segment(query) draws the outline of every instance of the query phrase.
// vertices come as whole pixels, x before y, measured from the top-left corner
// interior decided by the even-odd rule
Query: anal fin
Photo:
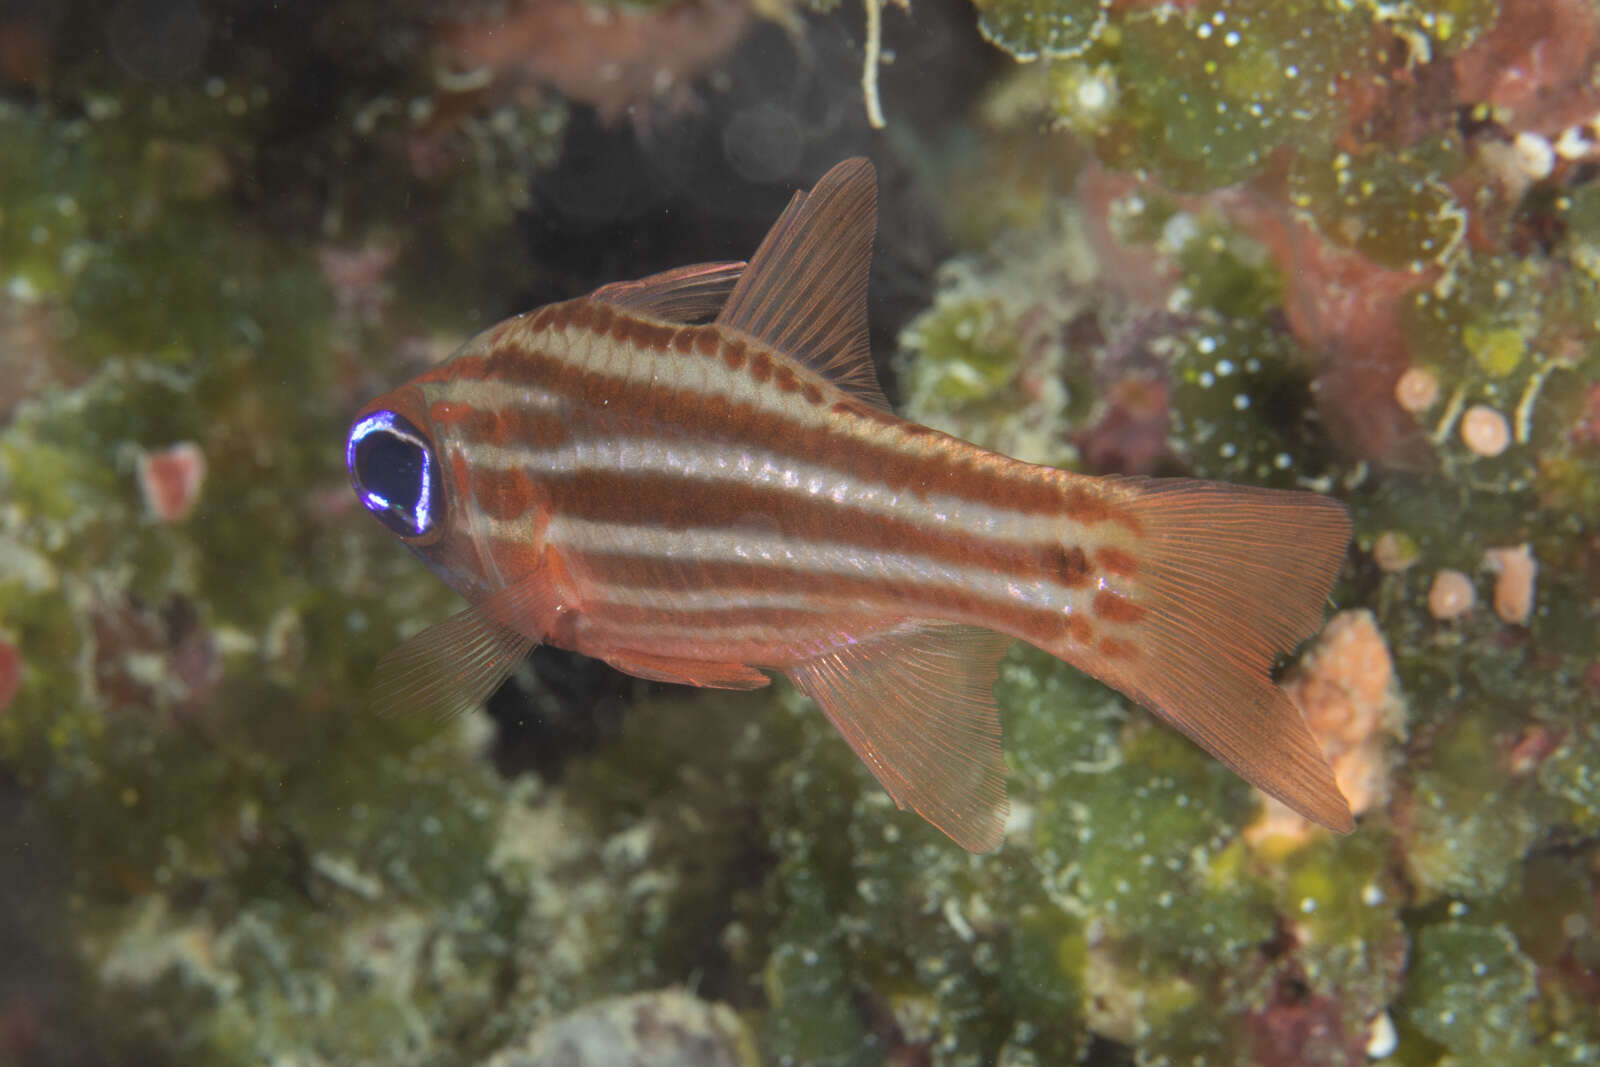
[[[696,661],[627,650],[607,651],[603,657],[608,664],[625,673],[648,680],[720,689],[753,690],[770,684],[770,677],[745,664]]]
[[[999,664],[1011,639],[984,629],[940,622],[908,622],[883,633],[871,635],[788,670],[792,682],[820,705],[827,716],[900,807],[916,811],[961,846],[973,852],[990,852],[1002,842],[1008,810],[1000,722],[992,691]]]

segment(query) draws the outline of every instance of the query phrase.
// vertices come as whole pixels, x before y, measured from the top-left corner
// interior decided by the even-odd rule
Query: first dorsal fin
[[[845,391],[882,409],[889,408],[871,360],[867,326],[867,282],[876,222],[875,172],[869,160],[857,157],[840,162],[825,174],[809,193],[796,193],[749,263],[715,322],[748,334],[820,373]]]
[[[710,319],[722,309],[745,269],[743,261],[696,264],[667,270],[638,279],[604,285],[590,294],[590,298],[630,312],[646,315],[667,321],[688,323]]]

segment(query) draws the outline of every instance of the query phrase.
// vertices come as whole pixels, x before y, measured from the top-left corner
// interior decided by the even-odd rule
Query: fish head
[[[438,424],[431,416],[423,385],[414,382],[377,397],[358,413],[347,434],[346,462],[353,489],[367,511],[456,590],[471,600],[500,584],[491,579],[476,538],[470,492],[455,468],[461,465],[453,447],[449,427]]]

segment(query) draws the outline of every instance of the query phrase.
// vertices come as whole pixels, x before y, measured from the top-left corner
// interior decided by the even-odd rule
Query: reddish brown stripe
[[[1141,621],[1147,613],[1146,609],[1109,590],[1102,590],[1095,595],[1093,602],[1093,612],[1097,617],[1113,623],[1132,624]]]
[[[449,463],[451,483],[457,487],[468,486],[471,474],[471,469],[464,455],[458,452],[450,456]]]
[[[1050,478],[1026,475],[1019,464],[966,443],[907,424],[892,415],[851,400],[835,401],[834,410],[845,412],[837,427],[816,436],[807,434],[807,427],[748,405],[686,389],[675,390],[596,373],[533,349],[522,334],[507,332],[483,355],[465,354],[445,365],[462,378],[530,385],[624,419],[659,420],[709,435],[735,435],[763,449],[788,446],[787,451],[839,469],[870,473],[895,490],[944,493],[1028,514],[1065,514],[1062,489]],[[927,440],[934,448],[909,454],[895,447],[873,444],[850,432],[852,418],[861,418]],[[1134,525],[1132,517],[1083,487],[1072,488],[1073,519],[1087,523],[1110,520]],[[744,343],[731,337],[714,349],[718,357],[735,363],[745,360]],[[554,326],[572,322],[558,313],[570,305],[551,305],[533,319]],[[719,336],[717,326],[681,327],[696,332],[696,351],[705,352],[703,338]],[[772,356],[759,350],[749,358],[748,374],[764,363],[767,376],[773,372]],[[813,446],[798,452],[792,443],[806,435]],[[589,414],[579,410],[570,417],[578,423]],[[608,423],[603,430],[611,434],[617,429]]]
[[[1114,575],[1127,578],[1135,577],[1139,570],[1138,561],[1130,554],[1113,546],[1105,546],[1096,550],[1095,559],[1101,568]]]
[[[1074,615],[1066,617],[1065,624],[1066,636],[1070,642],[1081,645],[1089,645],[1095,638],[1095,629],[1092,624],[1082,617]]]
[[[1086,583],[1094,573],[1081,547],[1057,543],[1053,546],[1055,555],[1052,574],[1060,583],[1069,587],[1076,588]]]
[[[1117,639],[1107,637],[1101,639],[1096,646],[1098,652],[1109,659],[1120,660],[1128,660],[1134,658],[1137,654],[1137,647],[1131,643]]]
[[[763,384],[771,377],[773,370],[773,364],[770,356],[765,352],[758,352],[751,362],[750,375],[757,384]]]
[[[490,518],[507,521],[519,519],[542,503],[541,495],[538,488],[530,477],[519,471],[478,468],[473,471],[469,483],[472,500],[480,510]]]
[[[484,409],[456,402],[441,402],[430,405],[429,415],[436,425],[454,427],[463,439],[471,443],[503,448],[517,445],[542,449],[559,447],[570,439],[566,418],[561,414],[513,407]]]
[[[604,333],[620,344],[664,350],[670,345],[680,328],[637,318],[614,310],[608,305],[584,301],[597,309],[599,321],[595,328]]]
[[[1092,575],[1082,551],[1053,542],[1013,544],[918,523],[902,522],[871,511],[808,498],[794,490],[745,486],[723,482],[699,482],[669,474],[594,470],[542,478],[555,515],[666,530],[702,529],[739,530],[779,533],[798,542],[834,542],[889,552],[901,552],[962,565],[992,569],[1026,580],[1046,578],[1071,589],[1085,585]]]
[[[561,549],[572,571],[592,574],[605,583],[671,592],[685,588],[729,590],[731,596],[741,591],[774,594],[823,590],[830,601],[851,603],[859,613],[880,612],[885,622],[898,618],[939,618],[1000,629],[1046,648],[1061,637],[1064,616],[1057,611],[1021,606],[1014,602],[980,597],[964,589],[936,583],[906,583],[786,570],[757,563],[715,562],[674,563],[650,556],[589,552],[576,548]]]
[[[1065,490],[1065,506],[1067,516],[1074,521],[1086,525],[1092,525],[1110,520],[1137,534],[1142,534],[1142,526],[1131,513],[1114,505],[1109,498],[1109,494],[1102,491],[1093,491],[1082,485],[1074,485]]]

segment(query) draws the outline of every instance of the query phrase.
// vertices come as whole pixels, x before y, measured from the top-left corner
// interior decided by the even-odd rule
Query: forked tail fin
[[[1086,665],[1092,672],[1156,712],[1250,782],[1314,822],[1341,833],[1354,829],[1352,815],[1327,759],[1296,706],[1270,679],[1274,657],[1287,652],[1320,627],[1326,598],[1344,558],[1352,527],[1344,505],[1323,496],[1184,479],[1128,479],[1119,484],[1132,495],[1122,502],[1143,529],[1132,591],[1145,613],[1135,625],[1134,654]]]

